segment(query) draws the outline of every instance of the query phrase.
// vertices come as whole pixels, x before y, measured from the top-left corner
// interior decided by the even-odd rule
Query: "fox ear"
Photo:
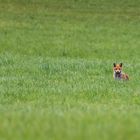
[[[116,67],[116,63],[113,63],[114,67]]]
[[[120,67],[122,67],[122,63],[120,63]]]

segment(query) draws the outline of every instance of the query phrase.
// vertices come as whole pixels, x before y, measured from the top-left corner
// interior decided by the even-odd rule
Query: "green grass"
[[[139,78],[140,60],[140,15],[140,0],[134,0],[68,0],[0,0],[0,140],[29,140],[33,139],[44,140],[126,140],[140,140],[140,135],[139,133],[140,129],[139,121],[140,115],[140,82]],[[112,67],[114,62],[122,62],[124,65],[124,71],[130,76],[130,80],[126,82],[122,81],[114,81],[112,74]]]

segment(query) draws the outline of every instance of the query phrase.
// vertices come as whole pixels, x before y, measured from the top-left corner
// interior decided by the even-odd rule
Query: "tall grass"
[[[139,108],[140,102],[139,98],[140,94],[140,82],[139,78],[140,60],[140,43],[139,39],[140,31],[140,23],[139,11],[140,2],[135,0],[121,0],[116,1],[110,0],[104,0],[100,1],[96,0],[67,0],[52,0],[0,0],[0,139],[5,140],[28,139],[61,140],[63,139],[74,140],[94,139],[101,140],[122,140],[126,139],[129,140],[140,139],[139,130],[139,122],[140,112]],[[126,82],[124,81],[114,81],[112,74],[112,67],[114,62],[122,62],[124,67],[124,72],[128,73],[130,80]]]

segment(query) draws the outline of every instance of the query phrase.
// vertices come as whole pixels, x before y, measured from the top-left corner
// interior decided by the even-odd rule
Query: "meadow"
[[[140,1],[138,0],[59,0],[0,0],[0,140],[29,140],[33,139],[42,140],[130,140],[140,140],[140,81],[139,77],[140,73]],[[114,62],[118,63],[123,62],[123,71],[129,74],[130,81],[114,81],[112,69]]]

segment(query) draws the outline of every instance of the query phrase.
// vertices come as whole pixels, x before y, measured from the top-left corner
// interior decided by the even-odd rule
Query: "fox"
[[[113,76],[116,81],[116,79],[121,80],[129,80],[129,78],[128,74],[123,73],[122,70],[122,65],[124,64],[120,63],[120,64],[113,63]]]

